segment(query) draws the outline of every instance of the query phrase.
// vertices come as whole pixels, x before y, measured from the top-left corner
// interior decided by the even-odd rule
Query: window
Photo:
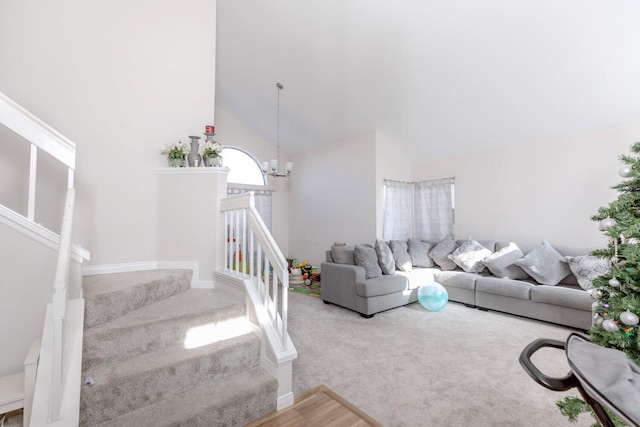
[[[412,234],[412,219],[413,203],[412,199],[413,191],[413,183],[396,181],[385,180],[384,185],[384,208],[383,235],[386,240],[407,240]]]
[[[254,191],[256,209],[261,216],[267,227],[271,232],[272,202],[272,191],[264,189],[256,189],[251,186],[266,186],[266,180],[259,163],[252,155],[243,150],[232,147],[226,147],[222,150],[223,166],[230,168],[227,178],[228,183],[227,194],[230,195],[239,194],[251,191]]]
[[[243,184],[265,186],[267,183],[258,161],[250,154],[240,149],[231,147],[225,147],[222,151],[223,165],[230,169],[227,179],[229,183]]]
[[[384,180],[384,205],[383,238],[387,240],[404,240],[411,238],[418,240],[426,240],[437,241],[448,235],[453,236],[455,218],[454,211],[454,178],[444,178],[446,179],[432,180],[412,183]]]

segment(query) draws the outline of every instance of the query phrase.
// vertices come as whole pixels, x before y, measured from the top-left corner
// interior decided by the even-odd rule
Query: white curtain
[[[398,181],[384,180],[384,205],[383,228],[383,236],[384,240],[407,240],[411,235],[412,201],[412,183]]]
[[[414,194],[414,207],[413,230],[414,238],[418,240],[423,240],[438,241],[449,235],[453,237],[454,233],[453,227],[454,223],[453,188],[454,180],[452,177],[443,179],[426,181],[415,183]]]

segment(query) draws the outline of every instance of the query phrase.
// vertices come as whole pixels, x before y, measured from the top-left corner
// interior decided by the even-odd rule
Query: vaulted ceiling
[[[285,85],[280,94],[280,142],[283,150],[293,154],[376,128],[390,137],[398,147],[415,157],[439,157],[544,140],[596,129],[640,123],[640,2],[636,0],[267,0],[218,0],[216,104],[267,140],[276,143],[276,121],[277,81]]]

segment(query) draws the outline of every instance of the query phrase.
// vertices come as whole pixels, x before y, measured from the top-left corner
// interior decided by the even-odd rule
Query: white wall
[[[412,168],[410,159],[406,155],[406,153],[401,152],[393,142],[384,132],[377,130],[376,133],[376,238],[383,238],[384,189],[383,191],[383,182],[385,179],[410,182],[412,179]]]
[[[413,164],[414,181],[455,176],[456,236],[462,238],[472,234],[473,238],[507,240],[535,243],[545,239],[553,243],[585,247],[606,246],[606,241],[596,224],[590,220],[600,206],[604,206],[616,198],[618,193],[610,188],[623,179],[617,174],[621,165],[618,160],[620,154],[627,154],[632,143],[640,139],[640,125],[588,132],[529,145],[499,149],[461,156]]]
[[[188,140],[188,135],[204,133],[204,125],[212,124],[214,115],[215,51],[215,1],[197,0],[186,2],[142,0],[136,1],[115,0],[45,2],[33,0],[3,0],[0,4],[0,90],[34,113],[77,144],[77,218],[74,240],[92,251],[92,265],[156,260],[156,167],[166,165],[166,160],[158,153],[162,144],[178,140]]]
[[[258,135],[233,116],[217,106],[215,119],[216,131],[216,140],[225,146],[239,148],[253,155],[259,163],[276,158],[276,144],[265,140]],[[273,190],[272,197],[272,233],[276,241],[285,255],[289,253],[289,187],[290,179],[268,177],[268,189]],[[281,170],[289,157],[281,149]],[[299,165],[293,165],[297,169]],[[298,173],[296,169],[294,176]]]
[[[161,145],[204,133],[204,126],[212,123],[214,118],[216,1],[124,0],[63,0],[52,2],[29,0],[1,0],[0,5],[0,90],[77,144],[76,201],[74,241],[91,250],[90,266],[150,261],[157,259],[157,167],[166,165],[166,158],[159,153]],[[0,317],[0,340],[3,344],[0,374],[19,371],[31,339],[41,334],[45,303],[50,300],[53,271],[48,265],[47,248],[27,249],[21,236],[3,232],[0,248],[3,274],[1,299],[28,318]],[[26,186],[28,170],[28,145],[13,135],[2,140],[0,154],[0,202],[26,214]],[[62,191],[58,182],[66,180],[66,173],[44,156],[40,156],[42,168],[38,172],[39,179],[36,220],[55,230],[59,229]],[[10,323],[22,325],[9,331],[5,326]],[[11,133],[4,130],[0,137]]]
[[[2,346],[0,353],[0,377],[6,375],[22,371],[24,359],[33,340],[42,335],[46,304],[51,301],[53,293],[53,280],[55,272],[56,256],[55,251],[23,235],[3,224],[0,224],[0,240],[3,250],[0,259],[0,269],[3,273],[0,282],[0,339]],[[13,241],[10,251],[5,249],[4,242]],[[40,261],[36,265],[31,261],[35,258]]]
[[[341,241],[351,245],[362,243],[374,244],[376,233],[376,148],[376,132],[371,131],[336,142],[324,145],[303,155],[293,157],[296,168],[290,182],[290,256],[310,262],[319,267],[321,262],[325,260],[325,253],[334,241]]]
[[[223,241],[224,217],[220,210],[220,199],[226,197],[227,181],[227,168],[202,168],[162,168],[157,171],[157,178],[160,191],[157,208],[158,214],[158,261],[173,263],[181,261],[188,262],[198,262],[199,271],[194,273],[193,284],[197,286],[213,286],[213,273],[217,265],[222,265],[224,248]]]

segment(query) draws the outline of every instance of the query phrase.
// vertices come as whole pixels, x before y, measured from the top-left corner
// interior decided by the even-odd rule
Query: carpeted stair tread
[[[81,391],[81,425],[93,425],[164,399],[171,398],[203,383],[256,367],[259,363],[260,343],[259,339],[251,333],[191,349],[186,349],[182,346],[139,355],[121,362],[100,366],[83,371],[83,378],[91,377],[96,382],[94,386],[83,385]]]
[[[276,410],[277,381],[263,372],[261,368],[258,367],[222,378],[214,382],[203,383],[186,392],[171,399],[157,402],[99,424],[96,426],[107,427],[152,426],[156,427],[175,426],[242,426]]]
[[[85,300],[85,327],[88,328],[105,322],[142,307],[186,290],[190,287],[192,270],[147,270],[133,272],[88,276],[83,279],[83,296]]]
[[[230,319],[243,319],[245,314],[245,305],[222,291],[210,289],[190,289],[123,315],[117,318],[85,330],[84,336],[83,369],[88,369],[98,365],[111,363],[138,355],[145,352],[155,351],[184,343],[186,335],[194,328],[205,325],[215,325]]]

